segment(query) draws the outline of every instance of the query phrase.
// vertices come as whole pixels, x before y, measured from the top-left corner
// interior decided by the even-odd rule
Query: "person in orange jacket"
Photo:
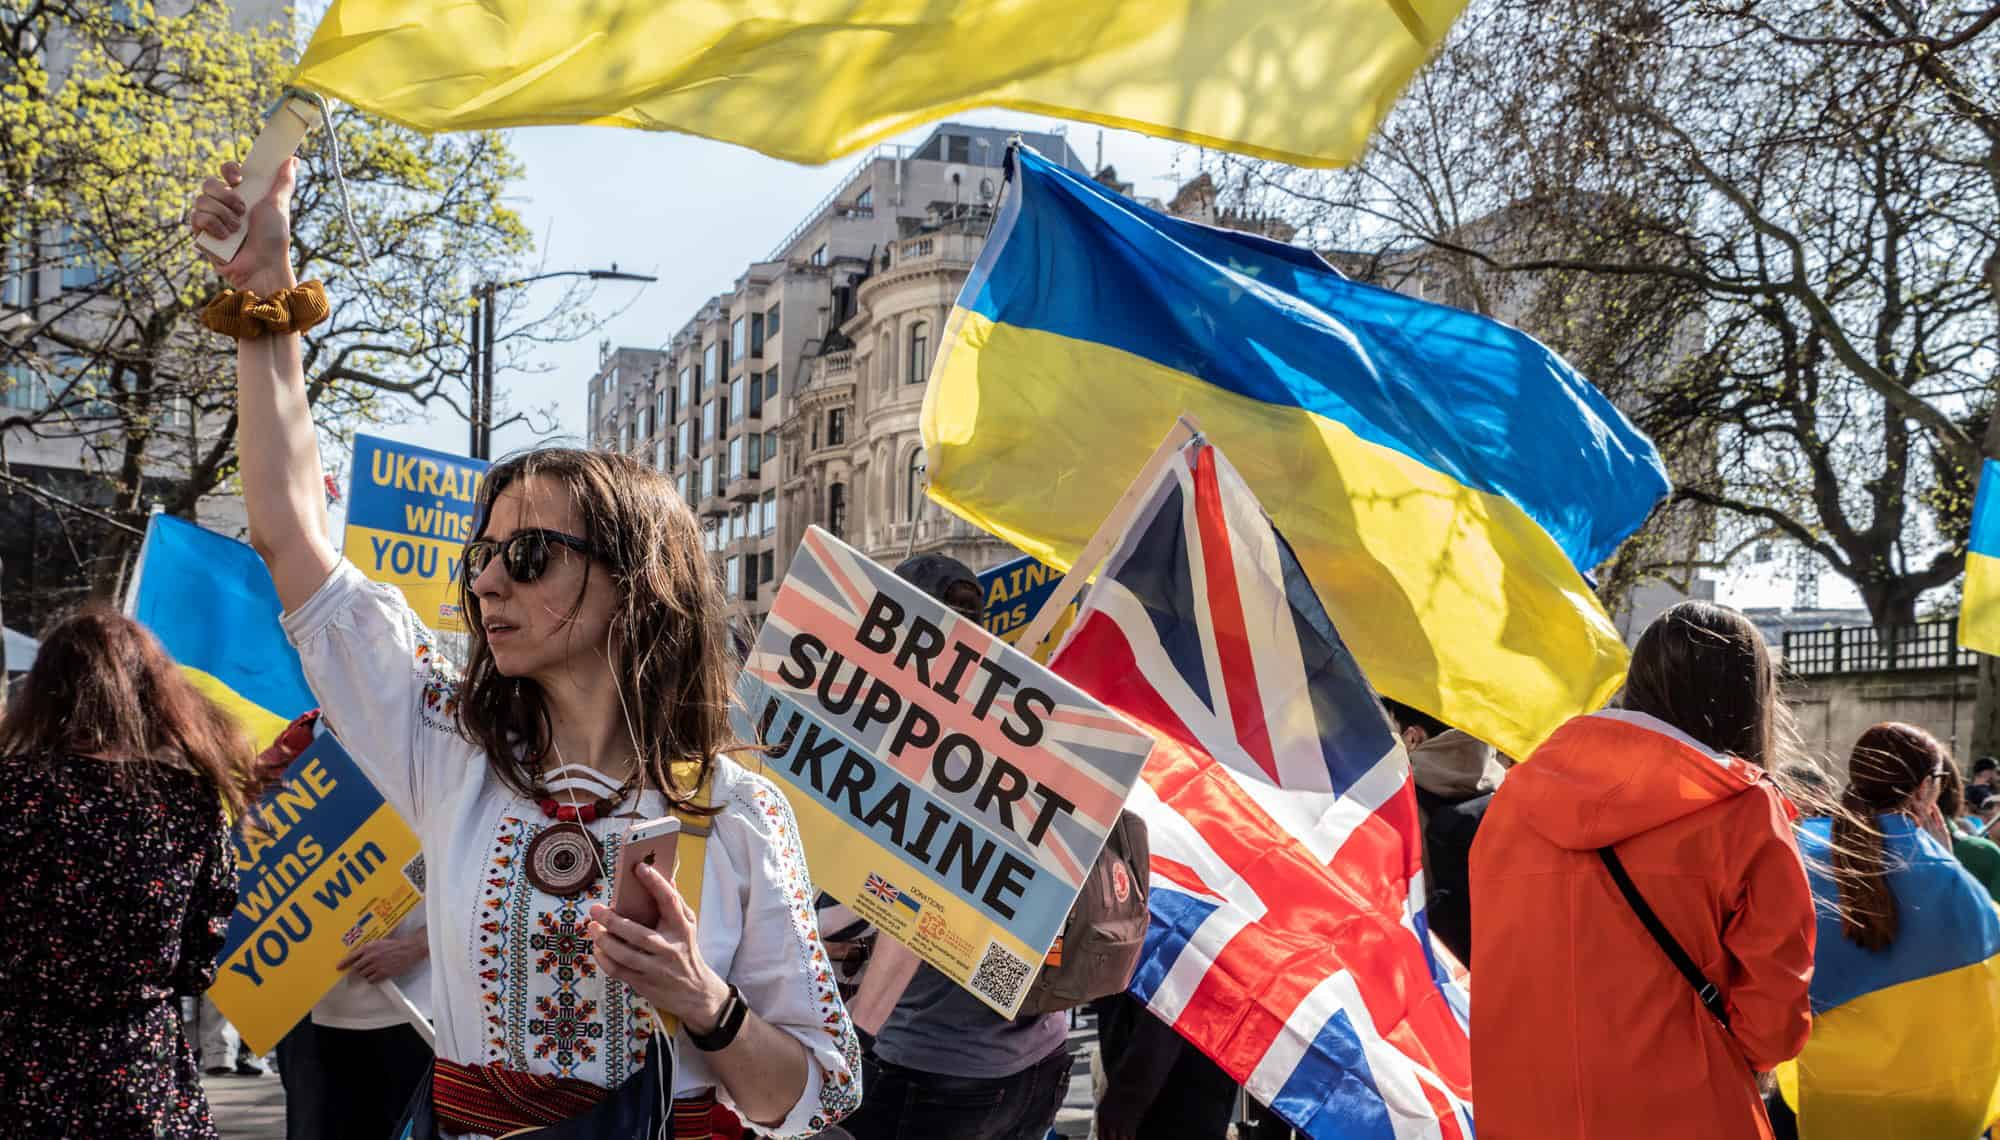
[[[1770,778],[1778,703],[1771,659],[1757,631],[1740,613],[1691,601],[1674,607],[1647,628],[1634,652],[1621,707],[1567,721],[1496,791],[1472,850],[1469,886],[1475,927],[1471,1040],[1476,1116],[1481,1140],[1619,1140],[1644,1137],[1770,1140],[1756,1075],[1800,1053],[1808,1036],[1815,925],[1812,897],[1792,828],[1793,812]],[[1642,907],[1655,914],[1660,934],[1649,931]],[[1687,961],[1678,967],[1668,940]]]

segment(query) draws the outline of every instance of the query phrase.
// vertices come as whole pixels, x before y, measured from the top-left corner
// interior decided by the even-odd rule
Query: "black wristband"
[[[750,1010],[733,983],[728,988],[728,998],[715,1028],[707,1033],[697,1033],[691,1028],[687,1029],[689,1041],[700,1051],[711,1053],[720,1052],[734,1042]]]

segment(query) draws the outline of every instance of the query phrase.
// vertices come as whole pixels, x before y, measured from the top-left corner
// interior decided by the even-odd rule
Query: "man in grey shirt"
[[[857,1140],[1043,1140],[1052,1126],[1069,1084],[1068,1016],[1060,1012],[1009,1020],[995,1013],[939,971],[921,965],[864,1058],[864,1101],[841,1126]],[[961,562],[936,553],[911,558],[896,568],[896,573],[971,621],[982,621],[985,600],[974,573]]]

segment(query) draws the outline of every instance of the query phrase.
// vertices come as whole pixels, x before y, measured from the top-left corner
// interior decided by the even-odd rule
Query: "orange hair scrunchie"
[[[202,322],[212,330],[237,339],[255,339],[263,336],[302,333],[326,320],[331,312],[321,281],[310,280],[263,298],[251,292],[227,289],[212,300],[202,311]]]

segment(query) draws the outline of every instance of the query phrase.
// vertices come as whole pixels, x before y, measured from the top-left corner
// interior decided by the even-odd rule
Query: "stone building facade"
[[[1001,159],[1013,132],[946,122],[914,147],[878,147],[770,253],[666,336],[662,350],[605,347],[589,388],[590,444],[636,454],[670,475],[701,521],[738,630],[747,636],[762,622],[806,525],[819,524],[890,565],[911,548],[948,551],[979,568],[1011,555],[1011,549],[921,503],[916,523],[897,524],[911,509],[908,474],[912,460],[921,465],[917,428],[925,375],[957,292],[975,258],[1002,179]],[[1077,170],[1082,164],[1061,136],[1022,133],[1025,143]],[[872,393],[856,383],[856,366],[875,377],[895,375],[895,390]]]

